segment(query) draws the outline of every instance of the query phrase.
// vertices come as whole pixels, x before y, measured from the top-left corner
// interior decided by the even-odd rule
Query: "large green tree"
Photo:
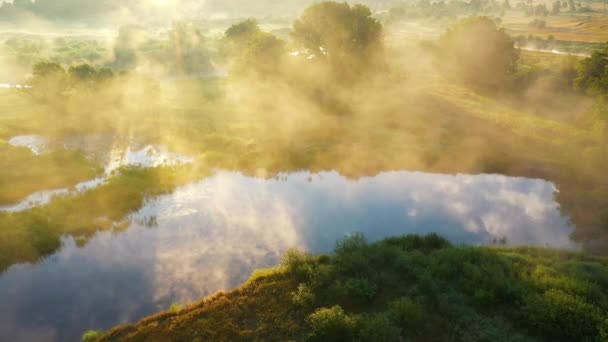
[[[472,86],[480,88],[499,88],[504,86],[512,75],[516,72],[519,53],[510,37],[503,30],[498,28],[492,19],[485,17],[475,17],[462,20],[448,29],[440,38],[438,55],[439,62],[445,74],[449,77],[458,79]]]
[[[309,54],[319,59],[329,62],[336,70],[353,74],[361,73],[363,67],[373,65],[382,54],[383,47],[382,34],[382,25],[373,17],[369,8],[362,5],[351,6],[347,3],[323,2],[311,6],[305,10],[301,17],[294,22],[292,35],[295,41],[303,48],[308,50]]]

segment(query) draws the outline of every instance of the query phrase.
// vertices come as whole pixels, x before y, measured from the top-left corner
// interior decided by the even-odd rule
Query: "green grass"
[[[499,103],[492,99],[475,93],[465,88],[453,85],[446,85],[434,87],[430,91],[448,100],[467,114],[495,124],[508,130],[517,136],[536,138],[545,142],[562,144],[569,143],[587,135],[588,131],[561,122],[541,117],[514,109]]]
[[[77,151],[58,150],[36,156],[27,148],[10,146],[6,143],[0,142],[0,181],[0,205],[14,204],[22,200],[30,194],[37,191],[69,187],[83,181],[93,179],[103,171],[86,158],[83,154]]]
[[[103,185],[82,193],[59,196],[46,205],[15,213],[0,213],[0,272],[16,263],[35,262],[57,251],[61,246],[60,238],[64,235],[69,235],[83,242],[100,230],[118,231],[129,227],[128,214],[142,207],[145,199],[172,192],[176,187],[209,174],[206,168],[197,167],[160,167],[151,169],[129,168],[121,169]]]
[[[177,340],[200,341],[260,340],[385,341],[411,340],[492,341],[599,341],[608,334],[608,260],[565,251],[537,248],[455,247],[435,234],[424,237],[414,236],[397,237],[370,244],[362,236],[355,236],[337,244],[334,254],[314,256],[291,251],[287,254],[280,269],[256,275],[243,286],[231,292],[217,294],[175,312],[170,310],[145,319],[136,324],[117,327],[107,332],[99,341],[154,341]]]

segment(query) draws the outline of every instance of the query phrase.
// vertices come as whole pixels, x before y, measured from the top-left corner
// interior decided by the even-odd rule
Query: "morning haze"
[[[608,339],[608,189],[604,170],[608,167],[608,41],[606,4],[600,1],[385,0],[381,1],[237,0],[140,0],[134,1],[18,0],[0,3],[0,303],[0,341],[237,341],[246,340],[347,341],[602,341]]]

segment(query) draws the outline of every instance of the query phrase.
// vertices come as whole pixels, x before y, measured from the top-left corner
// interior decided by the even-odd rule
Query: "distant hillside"
[[[294,251],[288,252],[279,266],[273,269],[257,271],[248,282],[235,291],[217,294],[187,308],[174,307],[169,311],[147,318],[136,324],[118,327],[101,337],[100,341],[227,341],[244,340],[393,341],[599,341],[608,339],[608,260],[563,251],[535,248],[455,247],[435,234],[425,237],[409,236],[389,239],[369,245],[361,235],[339,242],[333,255],[313,256]],[[96,334],[88,333],[94,340]]]

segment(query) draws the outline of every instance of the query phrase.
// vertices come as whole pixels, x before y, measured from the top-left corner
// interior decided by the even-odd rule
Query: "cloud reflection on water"
[[[329,252],[336,240],[351,232],[363,232],[371,241],[394,235],[437,232],[458,243],[481,244],[505,237],[509,244],[528,244],[575,248],[569,237],[574,228],[562,217],[554,200],[555,186],[547,181],[491,175],[437,175],[413,172],[390,172],[353,181],[332,172],[311,175],[305,172],[285,175],[269,180],[248,177],[233,172],[219,172],[214,176],[178,189],[172,194],[148,201],[144,207],[133,215],[133,223],[127,231],[120,233],[99,233],[84,248],[78,248],[71,238],[66,238],[61,251],[37,265],[16,265],[0,276],[0,336],[10,336],[13,341],[34,339],[44,341],[77,339],[83,331],[133,321],[175,303],[185,303],[218,290],[232,288],[243,282],[254,269],[275,264],[286,249],[296,247],[315,252]]]

